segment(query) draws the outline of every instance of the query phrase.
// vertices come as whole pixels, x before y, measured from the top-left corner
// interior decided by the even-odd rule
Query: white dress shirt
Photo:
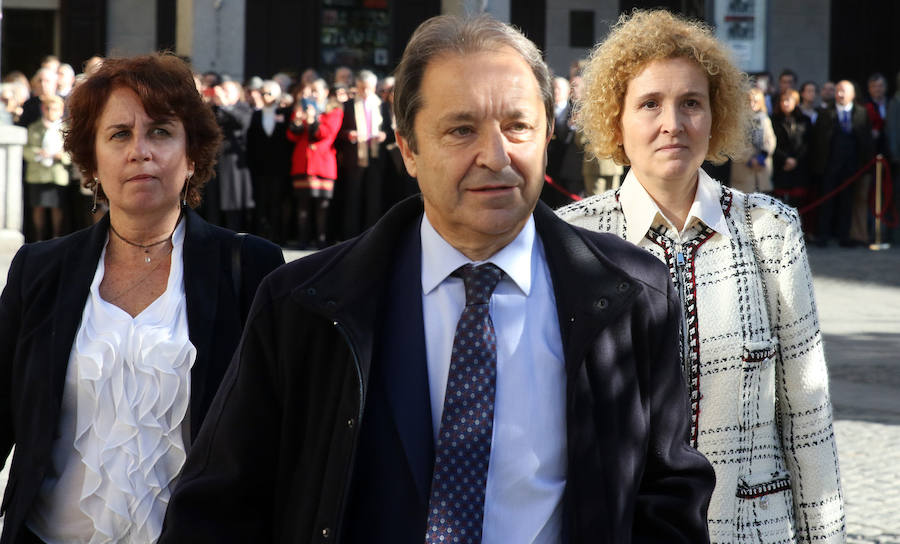
[[[665,225],[674,239],[680,244],[686,231],[699,221],[727,238],[731,238],[731,234],[721,206],[721,185],[702,170],[698,168],[698,184],[694,199],[682,229],[675,228],[674,223],[662,212],[649,194],[636,177],[632,168],[627,175],[619,191],[619,199],[626,222],[626,240],[638,245],[652,226]]]
[[[553,288],[542,244],[536,234],[534,221],[531,217],[518,236],[508,245],[487,260],[506,272],[491,297],[490,312],[497,338],[497,374],[492,445],[486,488],[483,533],[483,543],[559,543],[562,524],[562,501],[566,479],[566,460],[565,367]],[[421,224],[423,312],[433,429],[435,442],[439,431],[455,330],[465,304],[463,279],[451,276],[457,268],[471,261],[442,238],[425,216]]]
[[[261,110],[261,121],[262,127],[266,135],[272,137],[276,123],[276,110],[277,106],[274,104],[270,106],[264,106]]]

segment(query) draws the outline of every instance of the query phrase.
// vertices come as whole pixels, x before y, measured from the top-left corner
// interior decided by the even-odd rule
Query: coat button
[[[624,292],[628,290],[630,285],[626,282],[622,282],[617,285],[617,290],[620,292]]]
[[[349,418],[347,421],[347,427],[351,429],[353,428],[355,423],[354,418]]]
[[[606,308],[608,306],[608,302],[606,298],[600,298],[597,302],[596,304],[597,308],[602,310]]]
[[[316,295],[316,289],[312,287],[311,287],[306,290],[307,295],[312,296]]]
[[[322,535],[323,539],[328,539],[330,536],[331,535],[330,530],[328,527],[326,527],[322,529]]]

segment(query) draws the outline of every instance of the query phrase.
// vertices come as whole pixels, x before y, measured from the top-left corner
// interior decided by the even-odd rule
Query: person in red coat
[[[334,190],[334,184],[337,177],[336,153],[333,144],[343,121],[343,110],[339,102],[329,95],[328,84],[322,79],[317,79],[311,86],[311,98],[299,100],[294,110],[287,138],[295,143],[292,159],[291,173],[297,207],[298,237],[301,247],[310,243],[310,216],[315,216],[315,243],[320,247],[325,246],[329,239],[327,214]]]

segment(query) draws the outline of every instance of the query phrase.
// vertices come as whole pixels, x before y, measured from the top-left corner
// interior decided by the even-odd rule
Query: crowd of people
[[[301,248],[320,247],[355,236],[373,224],[390,206],[418,190],[414,180],[407,175],[395,143],[391,105],[393,77],[379,78],[370,70],[355,72],[340,66],[328,80],[309,68],[296,77],[283,72],[268,79],[252,76],[244,84],[212,71],[195,75],[196,88],[213,112],[224,137],[214,173],[199,213],[210,222],[236,230],[259,234],[282,245]],[[0,121],[29,128],[29,141],[25,154],[26,206],[32,211],[25,227],[27,240],[41,240],[60,236],[89,224],[100,215],[91,214],[90,194],[81,187],[80,177],[61,145],[65,118],[60,106],[70,91],[102,63],[102,58],[91,58],[82,74],[75,74],[73,68],[48,55],[30,82],[22,73],[9,73],[4,79],[1,96],[5,104]]]
[[[723,165],[706,164],[706,168],[721,182],[742,191],[772,194],[790,206],[800,208],[825,195],[865,167],[880,153],[893,166],[892,171],[900,171],[900,73],[897,74],[896,94],[889,96],[887,78],[880,73],[871,74],[862,93],[853,81],[799,82],[793,69],[784,69],[775,83],[769,73],[752,74],[748,102],[752,112],[749,146]],[[583,63],[575,62],[572,67],[569,80],[557,76],[555,84],[556,128],[549,154],[548,174],[563,192],[548,185],[543,196],[552,205],[562,205],[572,198],[568,195],[589,196],[619,186],[625,170],[610,159],[594,159],[584,152],[584,138],[575,128],[577,122],[570,105],[581,97]],[[873,241],[873,212],[870,201],[875,169],[869,167],[856,183],[802,216],[807,241],[824,247],[833,239],[846,248],[865,245]]]
[[[309,68],[296,77],[282,71],[265,80],[255,75],[242,84],[214,71],[195,75],[196,86],[212,109],[225,136],[214,177],[207,188],[201,215],[216,224],[261,235],[281,245],[299,248],[323,247],[354,236],[372,225],[391,206],[419,189],[403,165],[394,135],[393,77],[378,78],[372,71],[338,67],[327,79]],[[769,193],[798,209],[830,191],[881,153],[900,172],[900,73],[895,96],[889,96],[887,79],[879,72],[868,78],[864,95],[851,80],[799,83],[795,71],[785,68],[775,83],[769,73],[754,74],[748,103],[753,115],[748,148],[723,166],[707,165],[721,182],[743,191]],[[89,215],[89,194],[81,187],[79,174],[61,148],[62,113],[59,101],[103,61],[97,56],[87,61],[84,72],[76,75],[72,67],[49,55],[30,81],[18,71],[6,75],[0,88],[0,123],[13,123],[30,129],[25,158],[26,205],[31,210],[24,230],[29,241],[56,237],[90,224],[98,215]],[[547,182],[541,198],[554,208],[619,186],[627,170],[610,159],[598,159],[585,152],[586,141],[577,124],[572,105],[582,97],[584,60],[573,62],[568,77],[554,77],[554,133],[548,149]],[[833,239],[850,248],[872,242],[873,213],[869,201],[873,178],[870,170],[857,183],[802,217],[808,241],[823,246]]]

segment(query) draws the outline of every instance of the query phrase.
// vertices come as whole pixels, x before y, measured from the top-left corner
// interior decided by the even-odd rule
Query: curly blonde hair
[[[661,59],[686,58],[694,60],[708,75],[712,120],[709,147],[706,159],[718,164],[741,153],[745,146],[749,108],[747,104],[748,78],[732,62],[729,52],[705,24],[676,16],[664,10],[634,10],[631,15],[623,14],[612,28],[607,38],[593,49],[583,74],[584,94],[576,105],[576,119],[588,142],[587,148],[594,156],[612,159],[619,164],[630,164],[621,143],[621,117],[627,86],[650,62]]]

